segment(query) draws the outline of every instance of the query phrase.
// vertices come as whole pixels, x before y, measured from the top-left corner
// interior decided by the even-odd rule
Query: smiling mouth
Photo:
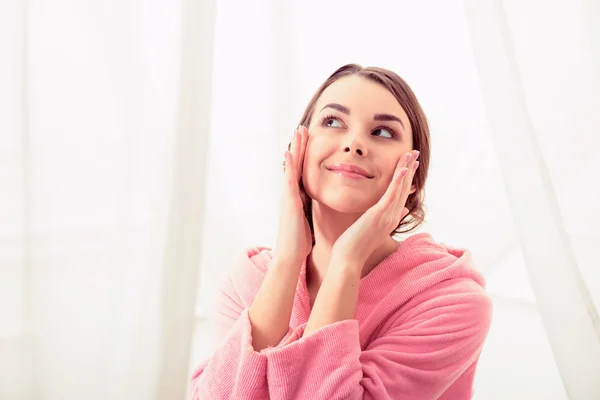
[[[373,177],[368,172],[361,168],[355,165],[349,164],[338,164],[332,165],[326,167],[327,170],[341,176],[353,179],[370,179]]]

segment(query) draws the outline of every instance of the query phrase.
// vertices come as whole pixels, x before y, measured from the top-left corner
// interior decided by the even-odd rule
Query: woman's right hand
[[[290,146],[290,150],[285,152],[285,179],[281,202],[279,223],[276,247],[274,251],[274,260],[286,264],[301,265],[309,254],[312,248],[312,236],[308,222],[304,212],[303,204],[300,193],[300,180],[302,176],[303,165],[309,134],[308,129],[301,125],[294,133]]]
[[[281,203],[277,242],[266,274],[250,308],[248,316],[252,327],[252,347],[258,352],[266,348],[277,346],[288,332],[300,269],[302,265],[312,248],[312,237],[307,218],[305,217],[302,199],[300,193],[300,181],[302,174],[302,168],[309,135],[306,127],[300,127],[294,134],[289,149],[285,155],[285,180]]]

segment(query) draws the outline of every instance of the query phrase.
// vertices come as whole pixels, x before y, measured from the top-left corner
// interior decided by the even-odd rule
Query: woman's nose
[[[367,151],[366,147],[362,141],[358,134],[354,134],[348,133],[348,135],[345,139],[343,143],[343,147],[342,148],[343,152],[355,154],[359,156],[364,157],[367,155]]]
[[[356,146],[355,147],[351,146],[350,147],[346,147],[344,148],[344,152],[356,153],[357,155],[362,156],[363,156],[364,152],[363,151],[360,147]]]

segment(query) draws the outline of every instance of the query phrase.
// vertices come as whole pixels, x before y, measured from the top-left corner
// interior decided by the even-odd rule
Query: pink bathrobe
[[[217,308],[217,327],[223,340],[217,351],[193,373],[190,398],[214,400],[221,399],[419,399],[469,399],[472,395],[472,386],[477,363],[491,322],[492,304],[484,289],[484,278],[473,266],[469,252],[436,243],[428,233],[421,233],[408,237],[395,253],[391,254],[361,280],[355,318],[337,322],[319,329],[307,336],[302,335],[310,314],[309,296],[306,285],[306,265],[301,266],[288,333],[278,345],[256,352],[253,348],[248,311],[260,287],[273,253],[267,248],[255,248],[247,251],[222,287]]]

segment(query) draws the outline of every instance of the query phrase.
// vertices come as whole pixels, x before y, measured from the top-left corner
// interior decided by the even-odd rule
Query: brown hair
[[[357,64],[347,64],[336,70],[318,89],[309,102],[298,125],[309,127],[316,104],[324,90],[340,78],[347,76],[355,75],[377,83],[383,86],[392,93],[407,114],[412,130],[413,150],[419,150],[419,166],[413,179],[413,184],[416,188],[415,192],[409,195],[405,207],[409,210],[409,214],[403,218],[392,234],[410,232],[424,222],[425,215],[424,202],[424,187],[428,171],[430,156],[430,134],[427,119],[415,95],[410,87],[400,76],[389,70],[376,67],[363,67]],[[300,192],[304,206],[304,210],[312,232],[314,233],[312,217],[312,200],[305,191],[302,181],[300,179]]]

